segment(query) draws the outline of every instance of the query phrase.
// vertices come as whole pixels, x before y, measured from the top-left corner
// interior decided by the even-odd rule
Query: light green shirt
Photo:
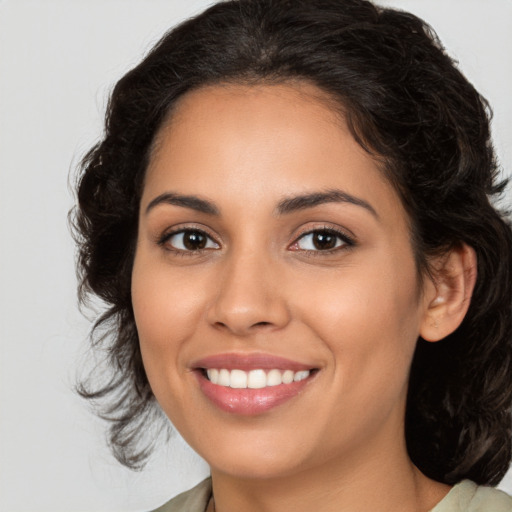
[[[512,497],[503,492],[490,487],[480,486],[468,480],[464,480],[453,487],[449,492],[430,512],[512,512]],[[205,512],[211,493],[211,481],[209,477],[192,489],[177,496],[152,512]]]
[[[479,486],[469,480],[464,480],[452,488],[449,492],[430,512],[512,512],[512,497],[501,491],[491,487]]]

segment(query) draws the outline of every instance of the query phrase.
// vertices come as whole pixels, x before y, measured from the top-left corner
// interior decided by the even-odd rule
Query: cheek
[[[311,313],[312,322],[316,316],[325,328],[341,329],[344,333],[349,329],[354,329],[354,336],[363,331],[381,330],[384,336],[389,329],[403,329],[411,325],[417,325],[420,306],[418,299],[418,287],[414,265],[400,266],[398,262],[394,265],[381,262],[381,264],[364,265],[360,264],[330,271],[322,275],[317,273],[311,276],[311,280],[297,280],[297,290],[292,294],[300,299],[303,314]]]
[[[185,368],[180,362],[183,353],[182,348],[192,336],[201,316],[201,305],[204,301],[204,288],[196,287],[185,278],[183,272],[170,272],[168,265],[147,261],[143,254],[136,255],[132,276],[132,302],[143,362],[150,383],[154,393],[162,404],[160,399],[168,393],[167,389],[176,387],[178,378],[183,376]],[[166,400],[173,397],[165,397]]]
[[[182,412],[188,409],[184,386],[190,378],[185,364],[183,364],[184,348],[192,337],[200,320],[202,307],[204,300],[204,288],[194,286],[183,272],[171,272],[168,265],[156,264],[154,260],[150,262],[141,254],[135,259],[132,277],[132,301],[143,363],[152,391],[160,405],[172,422],[179,430],[184,429]]]
[[[361,382],[361,388],[368,387],[394,384],[400,389],[407,380],[409,368],[419,332],[420,305],[418,300],[416,272],[414,263],[397,261],[394,265],[383,259],[381,265],[363,265],[340,270],[314,282],[307,295],[305,290],[297,290],[295,296],[309,298],[299,306],[302,319],[323,341],[330,351],[335,364],[342,367],[336,378],[341,379],[345,382]]]
[[[135,259],[132,277],[132,300],[139,337],[146,344],[150,344],[162,348],[169,345],[169,341],[182,339],[187,337],[197,318],[200,304],[204,301],[204,287],[196,286],[186,278],[186,273],[182,272],[171,271],[166,265],[144,262],[144,257],[140,256]]]
[[[418,334],[416,288],[405,285],[404,280],[396,280],[384,275],[377,269],[371,271],[367,268],[364,277],[339,279],[338,283],[325,283],[324,293],[315,292],[314,307],[307,313],[303,310],[305,322],[313,329],[330,352],[334,370],[329,376],[329,387],[338,391],[326,400],[330,416],[340,418],[339,424],[352,431],[354,443],[393,418],[398,428],[402,425],[410,367]],[[335,433],[333,443],[337,442]],[[352,417],[348,423],[346,417]]]

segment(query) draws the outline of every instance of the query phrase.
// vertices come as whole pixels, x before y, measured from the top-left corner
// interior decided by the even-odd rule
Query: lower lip
[[[200,387],[205,396],[219,408],[224,411],[230,413],[249,416],[261,414],[274,408],[288,401],[298,395],[310,382],[312,375],[307,378],[300,381],[257,389],[236,389],[214,384],[205,377],[201,371],[196,372]]]

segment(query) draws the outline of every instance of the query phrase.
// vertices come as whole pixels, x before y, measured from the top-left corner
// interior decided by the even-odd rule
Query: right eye
[[[160,242],[161,244],[171,248],[173,251],[194,252],[209,249],[218,249],[219,245],[207,234],[201,230],[193,229],[183,229],[176,232],[166,234]]]

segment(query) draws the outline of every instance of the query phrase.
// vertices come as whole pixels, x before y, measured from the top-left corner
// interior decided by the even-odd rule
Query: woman
[[[80,246],[81,294],[98,294],[110,307],[96,323],[97,343],[107,346],[114,374],[105,386],[80,388],[84,397],[107,400],[102,415],[112,420],[111,441],[115,456],[127,466],[139,467],[149,455],[150,444],[140,445],[141,433],[159,420],[159,405],[190,445],[210,464],[212,478],[158,509],[197,511],[306,510],[511,511],[511,498],[484,485],[496,485],[508,469],[511,454],[512,352],[512,230],[488,200],[503,191],[490,141],[486,102],[457,70],[428,26],[411,14],[379,8],[364,0],[239,0],[219,3],[168,33],[114,89],[108,109],[105,137],[83,160],[75,223]]]

